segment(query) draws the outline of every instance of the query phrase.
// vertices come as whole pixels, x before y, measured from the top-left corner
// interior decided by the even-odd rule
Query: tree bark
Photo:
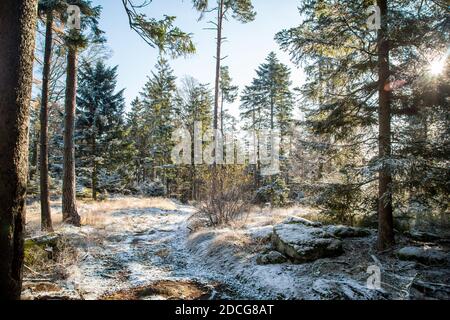
[[[93,168],[92,173],[92,194],[93,200],[97,201],[97,165],[96,156],[97,150],[96,141],[96,137],[95,133],[93,133],[92,140],[92,164]],[[95,121],[94,121],[92,130],[95,132],[96,128],[95,127]]]
[[[220,81],[221,57],[222,34],[223,18],[224,4],[224,0],[220,0],[218,11],[217,32],[217,36],[216,59],[216,63],[215,86],[215,90],[214,113],[214,129],[217,130],[218,128],[218,115],[219,103]]]
[[[50,66],[52,53],[53,23],[53,13],[50,11],[46,13],[46,33],[44,58],[43,75],[42,92],[40,116],[40,189],[41,211],[41,227],[42,231],[53,231],[51,215],[51,211],[49,197],[48,161],[48,115],[49,93],[49,88]]]
[[[222,89],[221,96],[221,108],[220,115],[221,119],[220,123],[221,127],[221,133],[223,138],[224,136],[224,93]]]
[[[379,95],[379,158],[384,162],[382,167],[379,172],[378,216],[378,250],[385,250],[389,248],[395,243],[393,227],[392,187],[392,177],[389,166],[386,163],[386,159],[390,158],[391,154],[391,96],[390,91],[385,88],[390,76],[389,57],[388,27],[387,16],[388,13],[387,0],[377,0],[377,4],[380,8],[382,21],[381,28],[378,33],[378,51]]]
[[[217,32],[216,62],[215,87],[214,112],[213,126],[214,132],[214,142],[215,146],[214,151],[214,159],[212,169],[212,194],[215,195],[217,187],[217,153],[218,155],[217,148],[220,146],[217,140],[218,136],[218,120],[219,102],[220,80],[221,58],[222,32],[223,21],[224,15],[224,0],[220,0],[218,9]]]
[[[0,253],[0,300],[19,299],[21,294],[22,278],[24,233],[25,219],[25,205],[28,163],[28,133],[29,111],[33,74],[32,73],[34,57],[35,32],[37,11],[37,0],[1,0],[0,5],[0,129]]]
[[[76,226],[80,226],[80,217],[78,214],[76,206],[76,192],[74,142],[74,129],[75,123],[76,101],[77,79],[77,49],[72,46],[69,46],[67,65],[66,93],[65,104],[65,119],[64,142],[64,166],[63,189],[62,205],[63,221]]]
[[[31,150],[30,151],[31,155],[30,160],[29,180],[33,180],[36,173],[36,169],[38,164],[39,142],[39,128],[35,125],[34,127],[33,134],[29,134],[29,140],[31,136],[31,141],[29,142],[31,146]]]

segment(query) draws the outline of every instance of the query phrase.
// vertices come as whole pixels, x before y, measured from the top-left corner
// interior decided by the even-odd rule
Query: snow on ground
[[[372,246],[376,235],[344,242],[345,254],[336,258],[322,259],[309,263],[299,264],[257,265],[256,258],[259,253],[270,250],[270,239],[274,225],[282,221],[290,215],[302,216],[302,212],[309,215],[308,210],[297,209],[293,211],[274,212],[262,211],[254,214],[238,226],[215,229],[207,229],[191,232],[189,228],[194,208],[163,199],[120,198],[101,203],[83,203],[80,207],[83,221],[88,225],[78,228],[56,224],[56,230],[66,238],[79,252],[79,258],[67,268],[67,278],[56,282],[59,286],[83,299],[97,299],[118,291],[147,286],[159,281],[171,281],[177,283],[196,283],[218,290],[210,298],[241,299],[369,299],[389,297],[407,298],[409,293],[404,290],[417,275],[415,264],[394,259],[388,255],[378,256]],[[384,275],[383,291],[370,290],[366,287],[367,267],[376,264],[382,264]],[[30,225],[32,230],[36,212],[31,211]],[[24,295],[36,298],[39,294],[27,291]],[[147,298],[163,298],[156,294]],[[449,277],[448,272],[443,275]]]

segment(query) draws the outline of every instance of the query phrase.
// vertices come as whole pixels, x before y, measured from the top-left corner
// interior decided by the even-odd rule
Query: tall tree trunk
[[[93,200],[97,200],[97,165],[96,156],[97,152],[96,137],[95,133],[93,133],[91,144],[92,144],[92,154],[93,160],[92,158],[93,163],[92,164],[93,168],[92,175],[92,194]],[[96,131],[95,127],[92,127],[93,131]],[[92,126],[95,126],[95,122],[94,125]]]
[[[215,146],[214,151],[214,158],[212,172],[212,195],[215,195],[217,186],[217,157],[219,144],[217,140],[218,134],[217,132],[218,128],[218,118],[219,102],[220,80],[221,58],[222,32],[223,21],[224,15],[224,0],[220,0],[218,10],[217,33],[216,62],[215,87],[214,112],[213,128],[214,130],[214,142]]]
[[[75,168],[74,126],[75,126],[76,99],[77,81],[77,49],[72,46],[69,46],[67,65],[66,93],[65,104],[65,119],[64,142],[64,166],[63,189],[62,205],[63,221],[76,226],[80,226],[80,218],[77,211],[76,204],[76,191]]]
[[[387,17],[388,11],[387,0],[377,0],[377,4],[380,8],[382,21],[381,28],[378,33],[378,45],[379,89],[379,158],[385,160],[391,156],[391,96],[390,91],[385,88],[389,80],[390,71],[389,62],[388,22]],[[392,190],[391,191],[392,181],[392,177],[389,166],[385,162],[379,172],[378,219],[378,250],[385,250],[390,247],[395,243],[393,227]]]
[[[223,138],[224,134],[224,94],[222,90],[221,95],[221,108],[220,115],[221,119],[220,123],[221,127],[221,133]]]
[[[28,132],[29,110],[33,75],[32,73],[34,57],[35,32],[37,9],[37,0],[1,0],[0,5],[0,129],[0,253],[0,300],[19,299],[21,294],[23,258],[23,241],[25,221],[25,205],[28,163]]]
[[[48,115],[49,93],[49,85],[50,67],[52,51],[53,23],[53,13],[50,11],[46,13],[46,33],[44,58],[43,75],[42,92],[40,116],[40,188],[41,210],[41,227],[42,231],[53,231],[52,224],[49,196],[48,162]]]
[[[31,154],[30,164],[29,180],[33,180],[36,173],[36,169],[38,164],[39,142],[39,130],[37,126],[37,122],[36,120],[34,127],[34,132],[31,136],[31,143],[30,141],[31,147]]]
[[[217,40],[216,55],[216,63],[215,86],[215,91],[214,112],[214,129],[218,129],[218,115],[219,103],[220,81],[221,57],[222,33],[223,22],[224,0],[220,0],[218,11],[217,30],[217,37],[216,42]]]

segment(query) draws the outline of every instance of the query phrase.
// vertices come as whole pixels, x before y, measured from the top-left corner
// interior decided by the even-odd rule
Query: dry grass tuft
[[[125,198],[118,198],[97,202],[90,200],[78,200],[78,210],[81,217],[82,225],[86,225],[96,227],[102,227],[107,223],[107,219],[110,214],[119,211],[134,209],[156,208],[163,210],[176,210],[177,206],[173,201],[163,198],[134,198],[129,197]],[[40,235],[40,203],[36,201],[27,206],[26,229],[27,236],[33,236]],[[52,217],[54,229],[57,230],[61,228],[62,224],[61,201],[51,201],[52,211]]]
[[[79,251],[70,244],[70,239],[64,237],[60,237],[57,242],[57,246],[51,251],[47,251],[43,247],[36,245],[30,245],[25,248],[24,270],[25,278],[35,278],[66,279],[68,276],[67,270],[69,266],[76,264],[79,260]]]

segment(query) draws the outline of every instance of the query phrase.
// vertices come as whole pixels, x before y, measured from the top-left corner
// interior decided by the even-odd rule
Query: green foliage
[[[241,98],[241,118],[247,122],[246,128],[257,129],[280,129],[282,134],[286,134],[292,118],[293,104],[293,96],[291,90],[290,71],[287,66],[279,62],[275,54],[271,52],[266,59],[266,62],[260,65],[256,71],[257,76],[253,80],[251,85],[245,88]]]
[[[104,33],[99,27],[99,20],[102,8],[101,6],[93,6],[92,1],[88,0],[66,0],[67,5],[76,5],[80,8],[81,16],[80,24],[81,30],[71,29],[64,37],[66,45],[75,49],[85,49],[89,44],[96,43],[101,43],[105,42]],[[67,12],[62,13],[63,21],[67,20],[68,16]]]
[[[122,0],[123,6],[128,16],[130,28],[134,30],[149,46],[158,48],[161,54],[168,54],[175,58],[176,57],[185,55],[195,53],[195,47],[191,38],[191,34],[186,33],[173,25],[176,17],[170,16],[166,16],[162,19],[158,20],[154,18],[149,18],[138,10],[149,5],[151,1],[145,1],[137,5],[131,0]]]
[[[141,92],[140,97],[135,99],[132,104],[132,109],[128,117],[128,122],[130,129],[130,139],[135,151],[133,164],[135,181],[137,184],[158,179],[162,181],[166,184],[173,178],[174,173],[172,169],[168,167],[171,163],[171,151],[173,144],[171,137],[175,124],[174,120],[176,109],[176,90],[175,77],[171,68],[166,59],[160,57],[152,75],[148,80]]]
[[[252,0],[217,0],[217,4],[213,1],[205,0],[193,0],[193,4],[195,9],[203,14],[207,12],[211,11],[211,7],[219,6],[221,1],[223,1],[225,15],[229,10],[233,18],[243,23],[247,23],[252,21],[255,19],[256,13],[252,4]]]
[[[360,208],[372,209],[375,193],[377,172],[382,168],[387,168],[395,178],[389,189],[394,198],[394,209],[397,216],[402,216],[410,200],[418,201],[433,211],[447,210],[447,205],[442,202],[448,192],[448,183],[444,182],[449,172],[445,164],[448,160],[448,116],[444,116],[443,108],[448,102],[448,73],[432,79],[428,70],[430,57],[446,54],[450,36],[448,25],[448,10],[438,2],[423,2],[418,7],[416,1],[408,0],[389,1],[387,19],[391,77],[383,89],[391,91],[392,154],[388,157],[378,158],[378,85],[377,33],[367,29],[367,18],[366,9],[374,3],[369,1],[357,2],[353,1],[309,0],[303,2],[299,9],[304,18],[300,25],[280,32],[275,36],[282,49],[288,52],[295,63],[305,66],[306,82],[300,92],[303,99],[302,110],[307,114],[303,129],[312,134],[319,142],[314,147],[331,169],[329,174],[311,179],[310,183],[322,190],[321,203],[325,212],[339,216],[342,221],[351,221]],[[319,188],[322,184],[327,184],[329,188]]]
[[[117,67],[109,68],[102,61],[93,64],[86,62],[82,63],[79,74],[79,87],[77,96],[78,114],[76,125],[76,140],[77,144],[76,155],[78,163],[78,174],[91,177],[90,185],[96,189],[113,191],[121,188],[117,183],[126,179],[126,172],[122,171],[124,162],[128,158],[129,148],[125,140],[124,105],[123,90],[116,92],[117,78]]]
[[[162,197],[167,195],[167,189],[165,185],[160,181],[157,181],[153,182],[145,183],[139,186],[139,192],[144,195],[146,196],[155,197]]]
[[[289,188],[283,179],[280,178],[276,178],[268,184],[260,188],[256,192],[256,202],[260,204],[264,204],[269,203],[275,207],[280,207],[284,206],[288,203],[289,193]]]

